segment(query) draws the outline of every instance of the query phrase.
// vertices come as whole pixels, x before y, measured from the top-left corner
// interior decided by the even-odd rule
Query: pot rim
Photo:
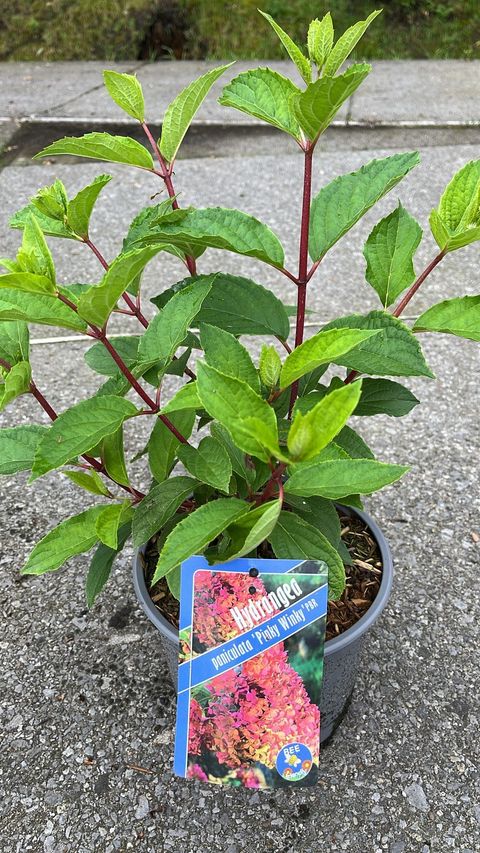
[[[362,637],[378,618],[385,607],[391,592],[393,580],[393,562],[390,547],[381,529],[369,514],[360,510],[338,504],[338,507],[348,514],[357,516],[367,525],[377,544],[381,555],[383,570],[381,583],[376,597],[367,611],[355,624],[339,636],[329,640],[325,644],[324,655],[328,656],[342,650]],[[149,619],[167,640],[178,645],[178,632],[160,612],[153,602],[151,598],[145,582],[143,560],[143,548],[135,550],[133,565],[133,581],[135,590],[139,603]]]

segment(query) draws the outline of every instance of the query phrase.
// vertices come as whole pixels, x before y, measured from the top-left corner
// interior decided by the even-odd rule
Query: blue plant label
[[[320,728],[320,701],[328,591],[328,568],[323,561],[276,560],[243,558],[211,567],[203,557],[193,557],[183,563],[181,570],[178,689],[174,768],[177,775],[234,787],[271,788],[315,785],[318,775]]]

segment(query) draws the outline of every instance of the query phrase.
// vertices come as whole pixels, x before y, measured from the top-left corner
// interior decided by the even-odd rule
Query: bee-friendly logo
[[[278,753],[276,761],[276,768],[279,774],[284,780],[294,782],[303,779],[310,772],[312,765],[312,754],[309,748],[305,744],[297,742],[286,744]]]

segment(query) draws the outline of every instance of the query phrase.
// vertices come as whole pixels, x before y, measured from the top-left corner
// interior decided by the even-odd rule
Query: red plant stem
[[[312,173],[313,146],[308,146],[305,151],[304,160],[304,174],[300,241],[299,252],[299,265],[297,299],[297,306],[295,348],[303,342],[305,324],[306,294],[308,279],[308,249],[310,214]],[[289,412],[290,418],[298,393],[298,381],[292,384]]]
[[[396,308],[392,313],[393,316],[398,318],[403,312],[403,311],[424,281],[445,256],[445,252],[442,251],[430,262],[404,296]],[[344,384],[349,384],[353,381],[360,375],[358,371],[351,370],[345,379]]]
[[[257,499],[256,503],[259,505],[269,500],[273,496],[276,486],[279,490],[279,499],[283,500],[283,485],[281,481],[282,476],[288,464],[282,462],[277,465],[272,474],[263,492]]]
[[[159,176],[164,180],[167,191],[172,201],[172,205],[173,209],[178,209],[179,205],[175,197],[175,190],[171,176],[173,163],[168,166],[160,151],[160,150],[147,124],[143,121],[141,125],[148,139],[154,154],[157,158],[160,166]],[[185,261],[190,274],[192,276],[196,275],[196,262],[194,258],[190,256],[186,256]]]
[[[288,353],[290,354],[292,352],[292,348],[290,346],[287,341],[279,337],[277,337],[277,339]]]

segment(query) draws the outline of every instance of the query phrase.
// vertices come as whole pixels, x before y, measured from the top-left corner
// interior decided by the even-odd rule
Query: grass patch
[[[365,17],[375,6],[372,0],[338,0],[334,3],[318,0],[264,0],[262,4],[256,0],[124,0],[10,0],[0,12],[0,60],[72,60],[79,59],[120,60],[154,59],[171,56],[178,58],[210,59],[237,58],[274,58],[284,56],[273,32],[255,11],[259,5],[273,16],[301,45],[305,42],[307,22],[315,15],[320,16],[332,7],[337,34],[356,20]],[[374,23],[362,41],[361,58],[474,58],[479,56],[480,40],[480,4],[477,0],[390,0],[384,6],[384,12]]]

